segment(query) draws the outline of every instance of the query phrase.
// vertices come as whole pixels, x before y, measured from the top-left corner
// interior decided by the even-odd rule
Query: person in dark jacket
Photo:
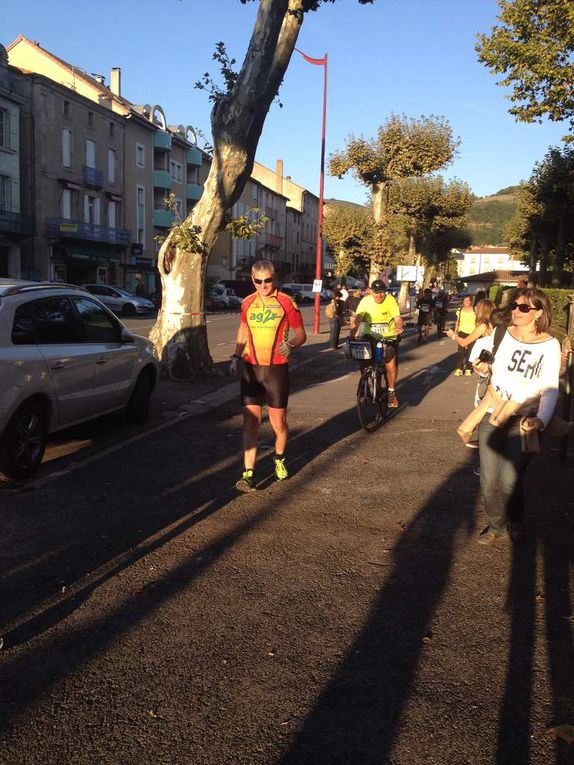
[[[345,307],[345,303],[342,299],[342,293],[336,290],[333,294],[331,313],[334,311],[333,317],[329,316],[330,330],[330,346],[333,351],[339,348],[339,337],[342,324]]]

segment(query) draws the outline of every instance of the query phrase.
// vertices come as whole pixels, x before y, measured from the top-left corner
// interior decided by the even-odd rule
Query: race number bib
[[[443,308],[443,302],[437,300],[435,304],[437,308]]]
[[[375,334],[380,335],[386,335],[389,331],[389,322],[384,322],[382,323],[372,323],[370,326],[370,331]]]
[[[430,306],[427,304],[421,304],[419,310],[424,313],[429,312],[430,310]]]

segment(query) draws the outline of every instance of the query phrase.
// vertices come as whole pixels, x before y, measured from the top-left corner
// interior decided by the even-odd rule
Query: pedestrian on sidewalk
[[[418,344],[429,341],[428,340],[429,333],[432,322],[434,303],[431,288],[426,288],[417,300],[416,305],[418,312]]]
[[[456,321],[454,331],[455,334],[462,339],[466,338],[472,334],[476,327],[476,314],[472,304],[472,297],[469,295],[465,295],[462,300],[462,306],[456,311]],[[464,375],[468,376],[472,376],[472,370],[468,362],[469,356],[473,345],[468,345],[464,347],[459,345],[457,352],[457,367],[454,373],[456,377]]]
[[[288,364],[293,350],[306,342],[306,335],[300,311],[294,299],[276,288],[276,276],[273,264],[266,260],[257,260],[252,267],[252,280],[256,291],[242,300],[241,317],[236,339],[236,347],[230,363],[230,374],[240,377],[243,412],[243,450],[244,472],[235,487],[240,491],[250,491],[255,489],[254,473],[257,455],[258,435],[261,423],[263,405],[267,403],[269,420],[275,436],[275,448],[274,463],[276,480],[284,480],[289,477],[285,462],[285,450],[288,438],[287,411],[289,392]]]
[[[489,545],[510,533],[515,540],[523,535],[524,495],[524,475],[532,456],[532,435],[544,430],[551,420],[557,402],[561,359],[560,342],[549,333],[552,317],[550,304],[544,292],[535,288],[519,290],[515,300],[510,304],[511,322],[504,334],[491,365],[485,362],[477,362],[474,368],[481,374],[491,374],[491,387],[503,404],[502,408],[489,409],[479,426],[479,449],[481,468],[481,489],[489,522],[478,538],[480,544]]]
[[[339,346],[339,337],[344,315],[345,305],[340,291],[335,291],[332,299],[327,305],[325,309],[326,317],[328,318],[330,326],[330,346],[331,350],[337,350]]]

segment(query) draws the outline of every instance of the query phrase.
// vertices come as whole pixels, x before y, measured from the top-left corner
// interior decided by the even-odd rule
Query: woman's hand
[[[453,339],[455,336],[455,334],[453,330],[451,329],[447,329],[445,332],[445,334],[450,338],[448,339]]]
[[[521,427],[524,432],[530,432],[536,430],[540,430],[540,431],[544,429],[544,423],[540,418],[536,417],[524,417],[521,422]]]
[[[474,371],[484,376],[488,375],[490,371],[490,365],[486,362],[475,362],[473,366]]]

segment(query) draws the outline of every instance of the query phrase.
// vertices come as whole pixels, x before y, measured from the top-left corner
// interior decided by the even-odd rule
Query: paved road
[[[472,399],[473,380],[453,377],[453,343],[435,341],[416,348],[412,329],[401,352],[400,408],[395,418],[371,437],[359,430],[353,406],[356,374],[352,365],[321,342],[311,343],[292,377],[296,388],[290,404],[289,482],[271,483],[270,432],[265,424],[257,494],[237,496],[232,488],[240,468],[240,414],[236,399],[212,411],[165,420],[161,427],[77,467],[0,495],[3,534],[0,538],[0,624],[5,646],[0,656],[0,761],[9,765],[63,764],[320,765],[542,765],[571,763],[570,750],[547,735],[550,724],[574,721],[571,615],[572,497],[561,491],[566,472],[553,460],[538,463],[528,485],[530,541],[522,548],[484,549],[474,543],[481,519],[476,512],[478,482],[472,471],[477,456],[462,446],[453,431]]]

